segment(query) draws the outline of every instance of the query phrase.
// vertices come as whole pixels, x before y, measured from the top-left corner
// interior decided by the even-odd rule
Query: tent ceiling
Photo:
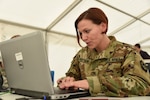
[[[126,42],[132,44],[134,44],[138,42],[145,46],[146,47],[150,46],[150,0],[0,0],[0,22],[3,23],[7,23],[9,24],[22,26],[33,29],[38,29],[56,33],[65,34],[71,36],[75,36],[74,22],[77,17],[84,11],[91,7],[98,7],[102,9],[106,14],[107,15],[109,20],[109,24],[108,35],[114,35],[121,41]]]

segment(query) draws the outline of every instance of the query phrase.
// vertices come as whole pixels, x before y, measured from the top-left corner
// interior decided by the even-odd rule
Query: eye
[[[79,32],[79,35],[82,36],[82,34],[83,33]]]
[[[85,33],[90,33],[91,30],[84,30]]]

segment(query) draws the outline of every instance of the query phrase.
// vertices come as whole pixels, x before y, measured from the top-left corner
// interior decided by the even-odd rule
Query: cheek
[[[95,29],[96,30],[92,31],[92,33],[90,35],[91,39],[95,39],[95,40],[99,38],[100,34],[101,34],[100,31]]]
[[[96,40],[96,39],[98,35],[97,33],[93,33],[89,34],[89,36],[90,40]]]

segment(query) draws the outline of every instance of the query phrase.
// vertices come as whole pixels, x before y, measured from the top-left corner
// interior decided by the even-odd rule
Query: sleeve
[[[150,56],[147,52],[143,51],[142,50],[141,55],[143,58],[144,59],[150,59]]]
[[[78,52],[74,57],[73,59],[70,67],[66,74],[66,76],[74,77],[76,81],[77,80],[81,80],[81,76],[80,69],[78,63],[79,65],[78,58]]]
[[[122,75],[120,77],[116,76],[110,76],[112,75],[105,76],[101,74],[98,74],[98,76],[93,76],[87,77],[88,82],[90,86],[89,90],[91,94],[91,95],[96,96],[100,94],[98,93],[103,93],[107,96],[115,96],[122,97],[138,95],[149,95],[150,93],[150,79],[149,74],[144,71],[144,68],[145,66],[140,56],[134,52],[131,52],[126,55],[125,60],[122,65],[121,67],[122,69]]]

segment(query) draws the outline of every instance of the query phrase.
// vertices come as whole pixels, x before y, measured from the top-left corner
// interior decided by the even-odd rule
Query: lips
[[[85,43],[89,46],[91,45],[91,42],[89,42]]]
[[[85,42],[87,46],[91,46],[92,44],[92,42],[88,41],[83,41]]]
[[[86,42],[87,46],[90,42]]]

